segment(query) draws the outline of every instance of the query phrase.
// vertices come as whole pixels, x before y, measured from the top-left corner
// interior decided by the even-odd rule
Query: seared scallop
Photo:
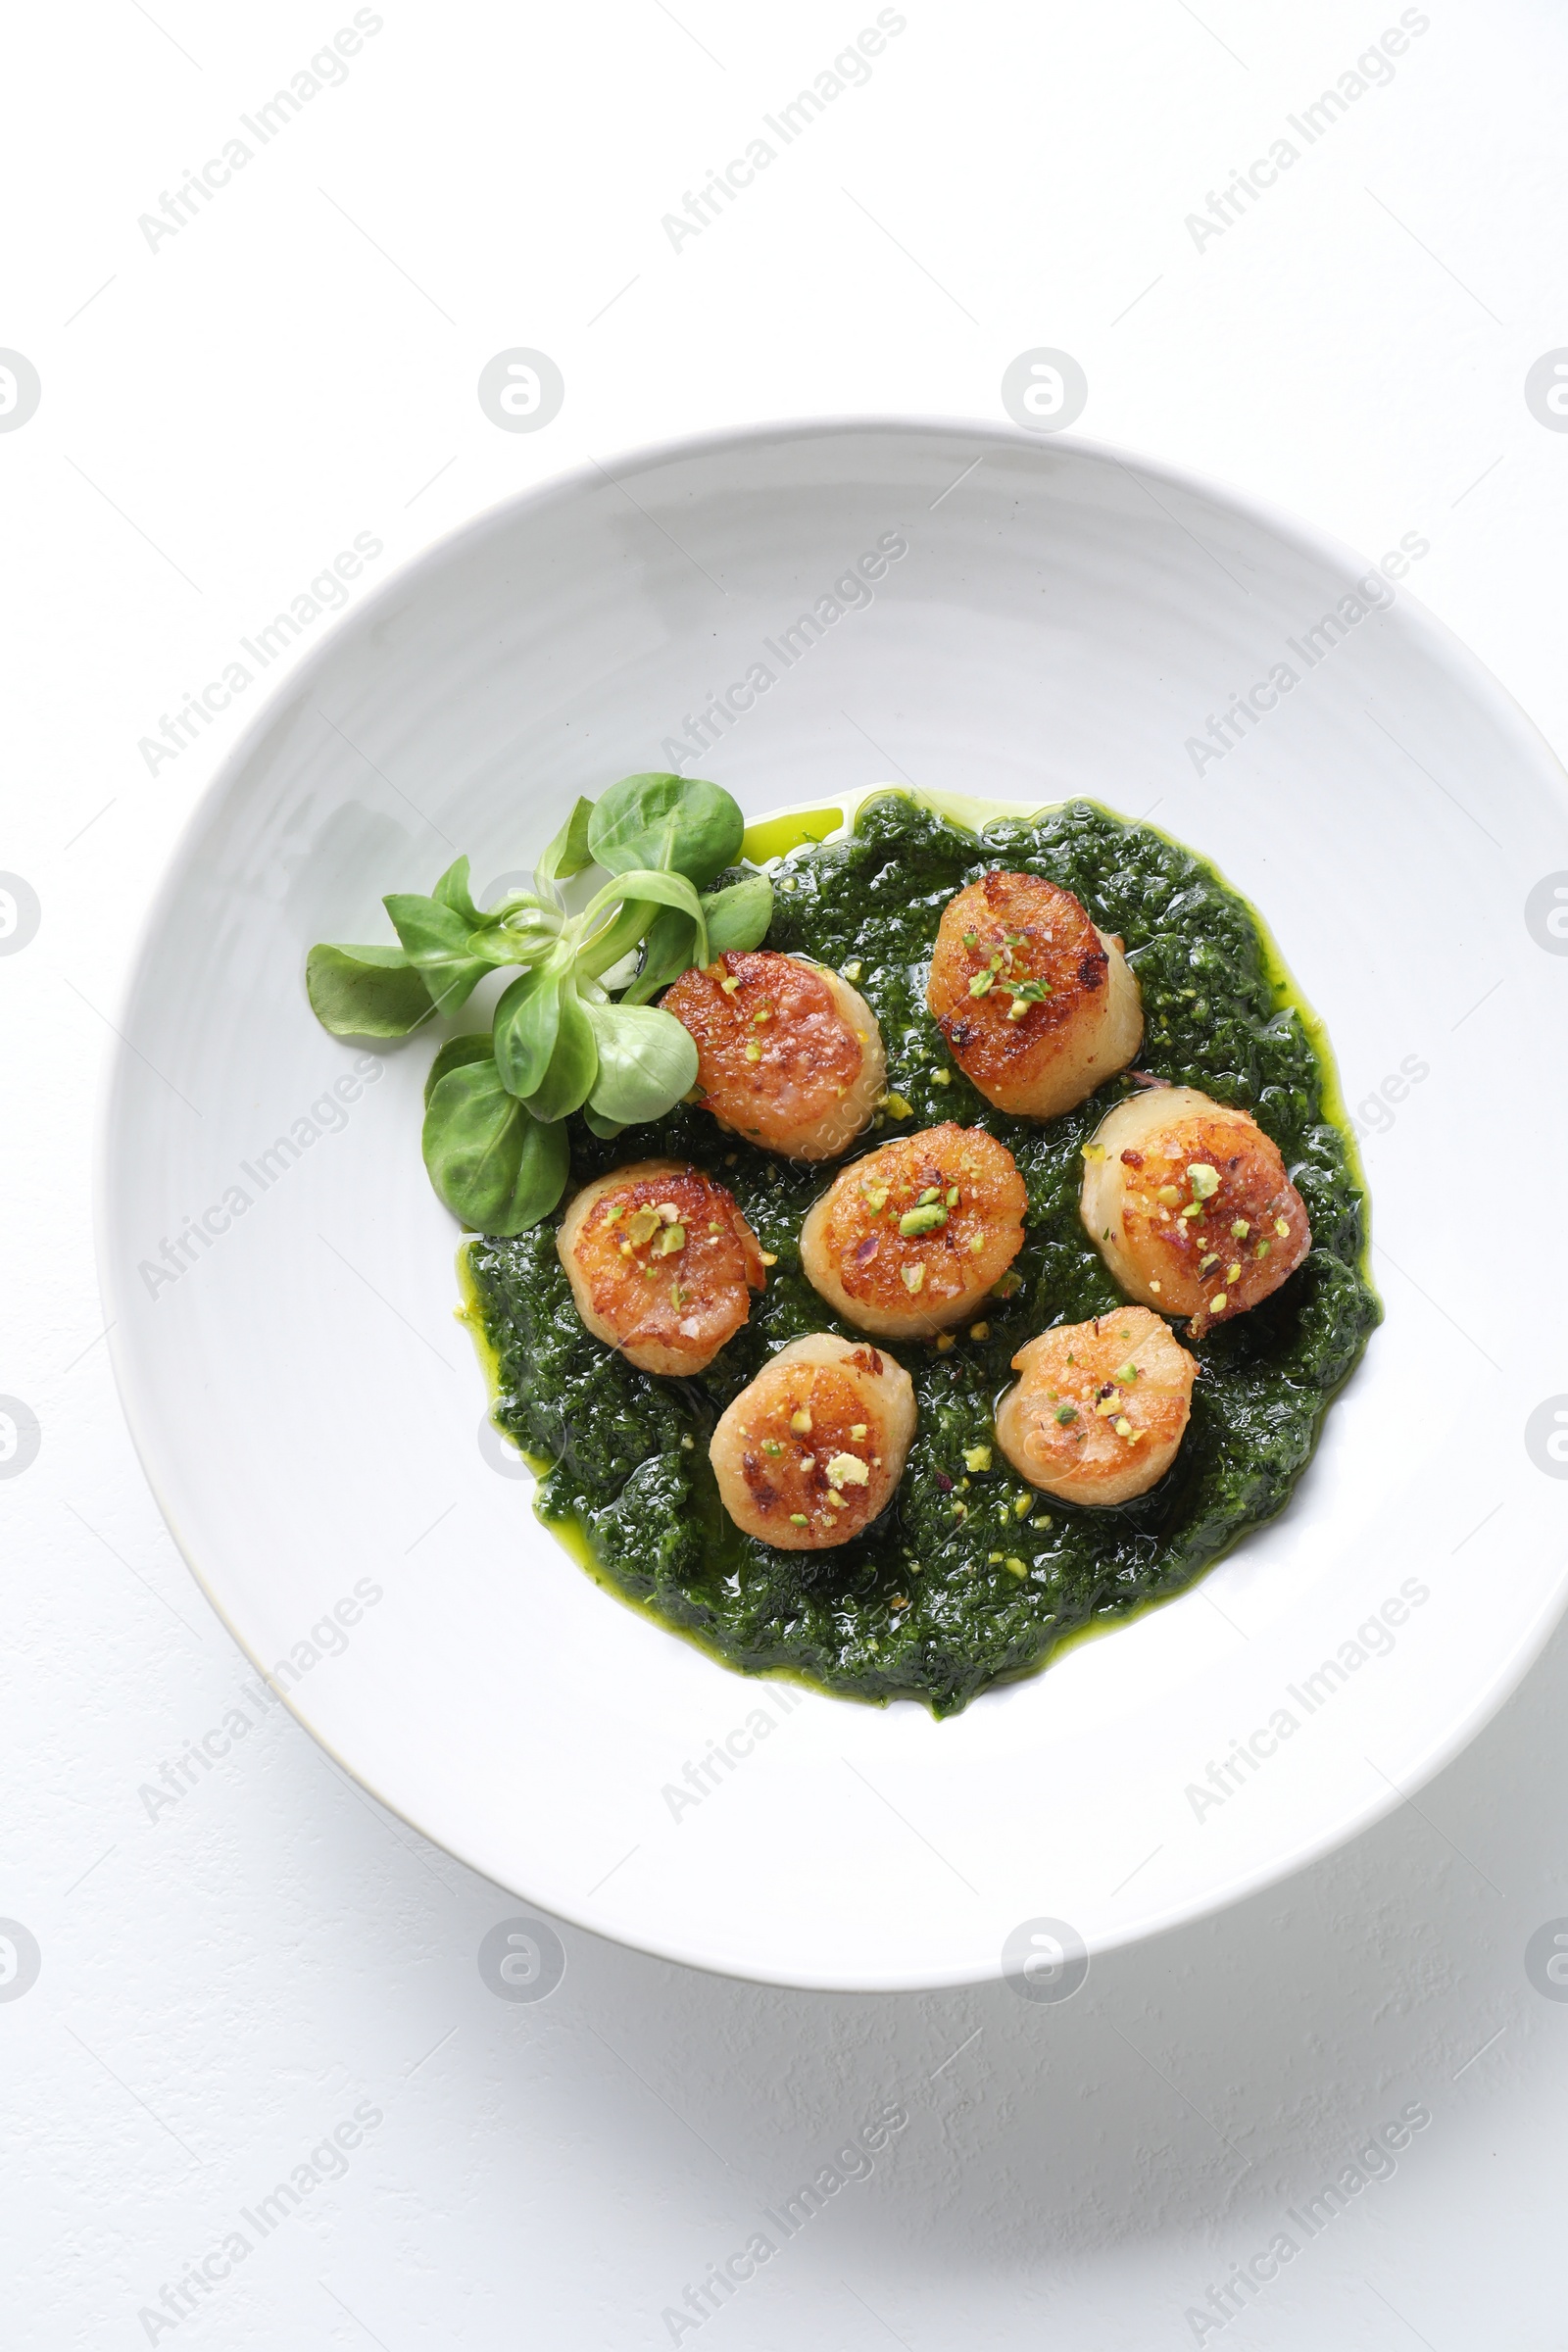
[[[806,1217],[801,1234],[802,1268],[816,1291],[856,1327],[882,1336],[927,1336],[964,1318],[1008,1268],[1022,1244],[1027,1192],[1009,1151],[987,1133],[949,1123],[890,1143],[842,1170]]]
[[[864,1000],[837,972],[783,954],[727,952],[712,965],[688,970],[665,995],[662,1004],[691,1033],[699,1054],[699,1098],[723,1126],[769,1151],[805,1161],[840,1155],[868,1123],[886,1087],[886,1056],[877,1024]]]
[[[581,1319],[591,1332],[646,1372],[689,1375],[704,1369],[749,1317],[749,1292],[765,1287],[764,1262],[756,1237],[728,1190],[695,1167],[676,1160],[650,1160],[627,1165],[584,1188],[571,1202],[558,1232],[557,1245]]]
[[[1015,1115],[1047,1119],[1068,1109],[1132,1060],[1143,1036],[1143,1012],[1137,980],[1123,956],[1121,940],[1100,932],[1079,901],[1069,892],[1043,878],[994,869],[961,891],[944,908],[927,985],[927,1004],[961,1070],[994,1105]]]
[[[1200,1338],[1211,1324],[1250,1309],[1282,1286],[1312,1247],[1305,1205],[1288,1177],[1280,1151],[1249,1114],[1189,1088],[1157,1088],[1132,1097],[1108,1113],[1086,1148],[1080,1208],[1083,1225],[1127,1296],[1170,1315],[1191,1317],[1191,1337]]]
[[[843,1544],[869,1525],[885,1508],[899,1482],[917,1421],[913,1388],[907,1372],[873,1346],[819,1334],[799,1339],[782,1348],[720,1416],[710,1444],[710,1457],[724,1508],[742,1530],[783,1550],[810,1550]]]
[[[1081,1504],[1115,1504],[1148,1491],[1164,1474],[1178,1451],[1189,1421],[1191,1392],[1199,1367],[1159,1317],[1145,1307],[1126,1306],[1091,1322],[1055,1328],[1028,1343],[1011,1361],[1022,1377],[1003,1399],[996,1416],[997,1442],[1019,1476],[1061,1500]]]

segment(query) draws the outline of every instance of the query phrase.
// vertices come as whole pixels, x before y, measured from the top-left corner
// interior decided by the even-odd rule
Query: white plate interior
[[[1561,1269],[1490,1219],[1480,1188],[1501,1136],[1547,1177],[1563,1164],[1564,1102],[1540,1068],[1568,974],[1525,924],[1527,893],[1568,858],[1557,765],[1498,688],[1398,587],[1349,555],[1216,490],[1084,445],[954,425],[853,423],[760,429],[656,452],[505,507],[436,550],[337,629],[237,750],[199,809],[153,913],[127,999],[107,1118],[99,1243],[117,1366],[135,1437],[168,1519],[215,1606],[316,1735],[387,1804],[497,1882],[573,1922],[691,1963],[795,1984],[906,1987],[996,1976],[1008,1932],[1036,1916],[1065,1920],[1099,1949],[1216,1907],[1349,1835],[1438,1766],[1515,1684],[1562,1606],[1564,1485],[1526,1450],[1526,1418],[1561,1385]],[[939,1725],[912,1703],[878,1710],[736,1676],[598,1590],[532,1518],[529,1485],[483,1426],[483,1379],[454,1313],[456,1227],[427,1189],[417,1146],[425,1043],[368,1054],[318,1029],[300,978],[313,940],[386,937],[381,894],[422,888],[463,848],[480,888],[529,865],[576,794],[659,764],[713,775],[757,817],[793,803],[852,800],[877,778],[1035,806],[1084,792],[1203,852],[1258,906],[1333,1040],[1351,1103],[1374,1097],[1375,1273],[1389,1312],[1289,1511],[1185,1595]],[[1221,758],[1210,723],[1270,675]]]

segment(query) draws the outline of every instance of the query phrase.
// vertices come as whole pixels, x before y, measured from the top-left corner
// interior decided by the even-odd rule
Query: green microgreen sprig
[[[601,1138],[662,1115],[691,1090],[699,1071],[696,1044],[678,1019],[647,1003],[694,963],[761,945],[771,921],[772,885],[759,872],[718,891],[702,891],[739,855],[745,819],[729,793],[706,780],[658,771],[624,778],[595,803],[581,797],[537,862],[533,890],[514,890],[484,911],[472,902],[467,858],[457,858],[426,896],[399,893],[384,899],[397,946],[317,945],[307,957],[306,990],[317,1016],[333,1035],[393,1039],[458,1012],[489,972],[518,967],[497,1001],[489,1030],[451,1038],[436,1054],[425,1089],[423,1157],[436,1194],[466,1223],[489,1235],[510,1236],[540,1222],[559,1202],[569,1172],[565,1118],[578,1111]],[[578,912],[569,912],[560,884],[597,865],[611,877]],[[637,970],[615,977],[637,950]]]

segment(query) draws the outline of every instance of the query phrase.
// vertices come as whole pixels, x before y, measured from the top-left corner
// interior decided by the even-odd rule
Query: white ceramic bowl
[[[117,1366],[132,1429],[167,1518],[216,1608],[317,1737],[387,1805],[506,1887],[594,1931],[701,1966],[808,1986],[912,1987],[997,1976],[1012,1932],[1049,1916],[1101,1949],[1215,1908],[1346,1838],[1432,1773],[1500,1703],[1564,1601],[1563,1256],[1550,1246],[1567,1124],[1555,1052],[1568,977],[1548,878],[1567,857],[1561,771],[1494,683],[1384,573],[1224,492],[1084,444],[958,424],[849,421],[725,433],[577,475],[474,521],[349,616],[276,697],[205,797],[153,909],[125,1005],[107,1117],[99,1245]],[[939,1725],[911,1703],[881,1711],[737,1677],[602,1592],[531,1517],[529,1485],[483,1424],[481,1373],[454,1315],[456,1228],[428,1190],[417,1145],[425,1042],[365,1058],[316,1026],[300,977],[313,940],[385,937],[381,894],[424,887],[464,848],[481,887],[529,864],[574,795],[660,764],[714,775],[755,814],[894,779],[1033,805],[1086,792],[1206,853],[1262,910],[1330,1033],[1367,1138],[1378,1278],[1389,1311],[1290,1509],[1185,1595]],[[1221,757],[1208,722],[1269,675]]]

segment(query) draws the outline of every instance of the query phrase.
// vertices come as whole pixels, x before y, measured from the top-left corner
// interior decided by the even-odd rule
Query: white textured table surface
[[[349,600],[461,519],[519,487],[637,442],[757,416],[886,410],[999,416],[1007,364],[1037,346],[1068,351],[1088,377],[1085,432],[1235,481],[1380,555],[1426,540],[1411,580],[1562,748],[1568,741],[1562,632],[1568,437],[1528,371],[1568,340],[1562,286],[1568,26],[1545,0],[1413,9],[1135,0],[1120,8],[802,5],[784,20],[718,0],[619,0],[598,12],[283,5],[243,17],[190,0],[102,0],[17,21],[3,170],[12,230],[6,283],[0,354],[7,710],[0,950],[6,1168],[0,1386],[22,1444],[2,1459],[7,1775],[0,1939],[8,2339],[26,2346],[416,2347],[947,2345],[1548,2348],[1564,2341],[1556,2248],[1568,2009],[1526,1943],[1568,1908],[1568,1640],[1462,1759],[1369,1837],[1261,1900],[1100,1965],[1068,2005],[1027,2006],[1004,1988],[897,1999],[799,1996],[697,1977],[566,1931],[564,1978],[545,2001],[498,1999],[477,1966],[481,1938],[520,1909],[379,1812],[253,1682],[177,1557],[128,1446],[108,1366],[89,1233],[95,1103],[138,914],[190,807],[269,683],[245,641],[291,609],[301,624],[273,678],[331,623],[309,586],[357,536],[377,546]],[[474,394],[486,362],[521,347],[557,364],[565,400],[541,430],[499,431]],[[1444,1035],[1410,1037],[1432,1079],[1399,1109],[1446,1151]],[[1347,1070],[1352,1102],[1384,1074]]]

